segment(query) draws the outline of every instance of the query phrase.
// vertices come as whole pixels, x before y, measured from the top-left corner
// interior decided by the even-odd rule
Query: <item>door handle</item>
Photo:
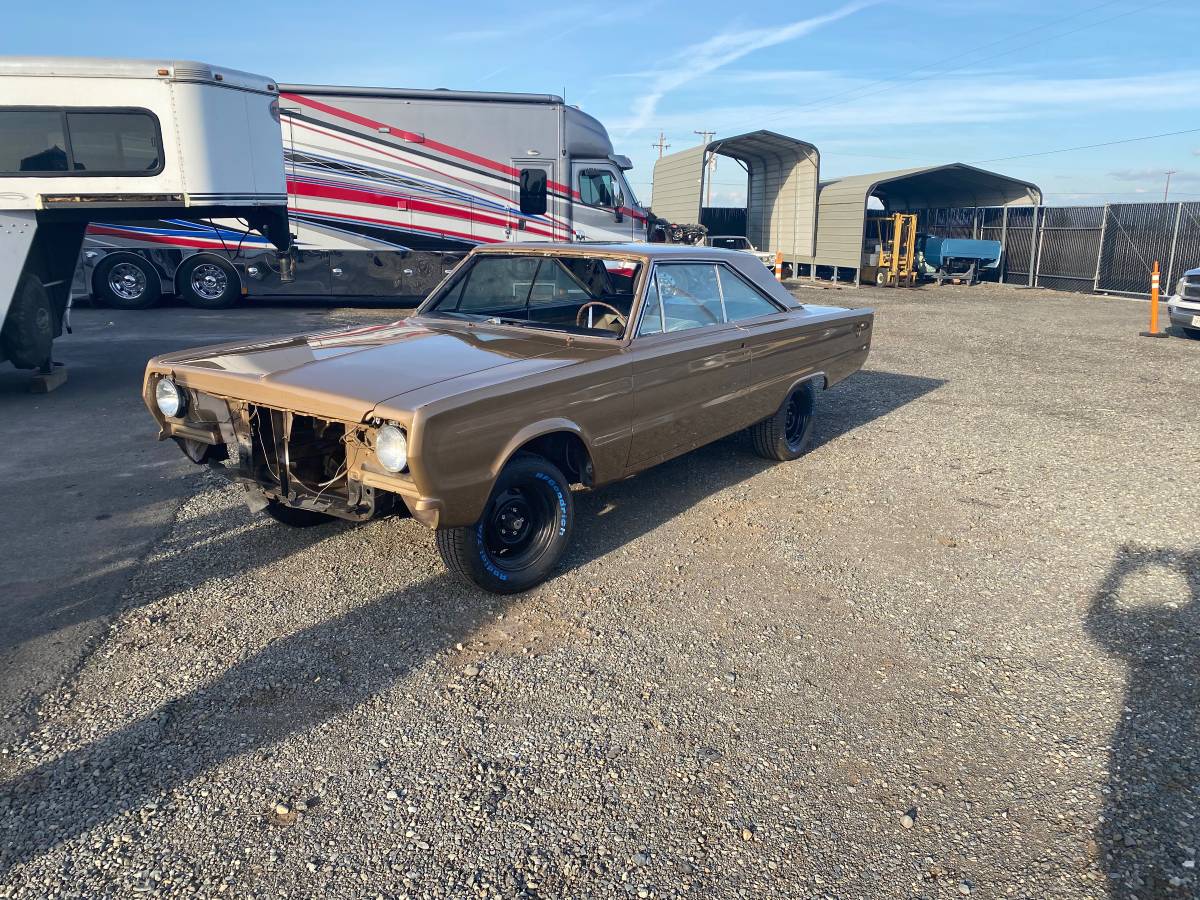
[[[341,267],[336,267],[332,269],[332,274],[337,277],[343,276],[343,271]]]

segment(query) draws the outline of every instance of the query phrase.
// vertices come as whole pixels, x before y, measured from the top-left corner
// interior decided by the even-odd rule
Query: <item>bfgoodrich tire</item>
[[[226,260],[213,256],[194,256],[184,261],[177,271],[176,280],[178,294],[189,306],[201,309],[224,309],[233,306],[241,296],[241,283],[237,271]]]
[[[135,310],[146,309],[155,305],[161,299],[161,281],[158,271],[143,257],[130,253],[107,255],[96,268],[93,277],[93,295],[105,305],[115,309]]]
[[[559,469],[543,457],[521,452],[514,456],[499,476],[480,520],[473,526],[441,530],[436,533],[436,545],[448,570],[458,578],[494,593],[511,594],[531,589],[549,577],[569,542],[574,519],[573,502],[568,484]]]
[[[0,359],[8,358],[17,368],[37,368],[50,361],[52,342],[57,330],[57,317],[46,290],[39,279],[29,274],[23,274],[20,278],[0,334]]]
[[[764,458],[777,461],[786,461],[796,459],[808,450],[812,437],[816,390],[813,380],[802,382],[793,389],[776,412],[750,428],[749,432],[755,452]]]

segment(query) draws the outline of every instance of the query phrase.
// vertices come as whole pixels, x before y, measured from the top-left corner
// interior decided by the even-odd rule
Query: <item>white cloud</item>
[[[722,31],[701,42],[689,46],[672,55],[667,66],[655,72],[650,89],[634,102],[630,118],[625,125],[626,134],[646,127],[655,115],[660,101],[669,93],[695,80],[722,68],[757,51],[791,41],[808,34],[825,25],[838,21],[866,7],[871,3],[858,2],[843,6],[830,13],[801,20],[779,27]]]

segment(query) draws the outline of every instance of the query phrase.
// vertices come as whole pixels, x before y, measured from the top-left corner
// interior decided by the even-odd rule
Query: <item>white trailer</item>
[[[201,226],[166,217],[137,223],[96,222],[90,227],[84,253],[83,289],[108,305],[135,309],[153,305],[163,293],[176,293],[195,307],[226,308],[244,295],[424,296],[474,245],[504,241],[646,241],[648,217],[624,179],[629,160],[616,154],[603,124],[554,95],[280,84],[281,117],[291,228],[296,237],[295,280],[283,282],[276,253],[263,240],[244,236],[226,220]],[[113,273],[117,266],[138,269],[140,292],[133,295]],[[198,264],[222,274],[219,284],[190,277]]]
[[[184,221],[236,216],[285,251],[289,243],[277,84],[269,78],[197,62],[67,58],[0,57],[0,322],[0,360],[43,372],[43,388],[52,383],[51,343],[66,327],[72,277],[87,224],[99,220],[116,223],[167,215]],[[134,289],[142,273],[131,267],[114,275]]]

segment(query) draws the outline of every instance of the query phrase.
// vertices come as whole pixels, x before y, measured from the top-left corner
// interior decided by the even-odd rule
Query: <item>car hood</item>
[[[522,335],[510,329],[433,324],[426,321],[403,320],[389,324],[291,337],[271,341],[202,348],[160,356],[150,362],[149,372],[169,372],[180,384],[205,392],[343,421],[362,421],[376,405],[437,383],[493,369],[516,367],[518,372],[504,371],[504,377],[532,374],[571,363],[572,355],[563,352],[567,341],[543,334]]]

